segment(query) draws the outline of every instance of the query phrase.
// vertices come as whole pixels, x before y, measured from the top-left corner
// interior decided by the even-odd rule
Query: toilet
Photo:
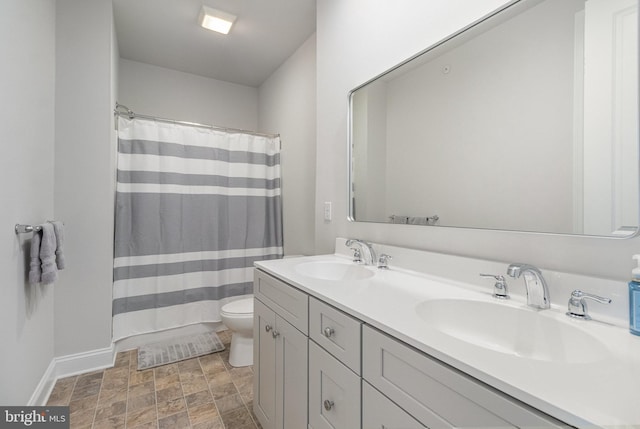
[[[221,316],[223,324],[232,332],[229,357],[229,364],[234,367],[238,367],[249,366],[253,364],[253,297],[240,299],[226,304],[221,308]]]

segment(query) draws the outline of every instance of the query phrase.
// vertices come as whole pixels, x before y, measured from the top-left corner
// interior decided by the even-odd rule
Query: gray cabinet
[[[254,303],[254,393],[253,406],[255,415],[264,429],[297,429],[307,427],[307,407],[308,341],[307,336],[287,320],[293,315],[293,321],[307,320],[307,295],[261,273],[256,275],[256,282],[260,279],[263,286],[267,283],[275,284],[276,288],[262,288],[268,291],[265,301],[273,301],[274,295],[269,294],[275,290],[280,297],[285,296],[290,298],[289,303],[293,303],[293,311],[285,310],[282,315],[269,306],[256,296]]]
[[[310,297],[309,302],[309,337],[319,345],[360,376],[361,370],[361,330],[362,322],[327,304],[315,298]]]
[[[432,429],[466,427],[518,428],[559,428],[567,425],[457,370],[332,306],[256,269],[255,281],[254,332],[254,411],[263,429]]]
[[[309,429],[347,429],[360,428],[361,392],[360,388],[361,378],[311,340],[309,342]]]
[[[514,428],[566,427],[564,424],[476,380],[368,326],[364,326],[363,331],[363,373],[364,379],[420,422],[430,428],[473,427]]]
[[[361,422],[361,332],[362,322],[335,308],[311,296],[309,305],[309,429],[345,429],[360,428]]]
[[[362,386],[362,429],[426,429],[426,427],[386,397],[379,392],[364,380]]]
[[[275,313],[256,298],[254,300],[254,379],[253,402],[254,412],[264,429],[273,429],[277,426],[275,422],[276,404],[276,343],[272,336],[271,331],[275,325]]]
[[[308,295],[300,290],[281,281],[265,273],[258,270],[254,270],[254,296],[265,304],[289,323],[306,335],[308,331]]]

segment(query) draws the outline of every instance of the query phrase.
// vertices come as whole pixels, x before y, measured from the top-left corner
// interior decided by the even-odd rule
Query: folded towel
[[[57,244],[56,243],[56,238],[54,228],[51,223],[46,223],[42,225],[42,238],[40,246],[40,256],[42,271],[41,282],[44,284],[49,284],[54,283],[57,279],[56,253],[55,253]]]
[[[56,239],[56,249],[55,251],[57,268],[60,270],[64,269],[66,264],[65,261],[65,257],[63,252],[64,236],[64,224],[60,221],[49,221],[53,226]]]
[[[28,278],[29,278],[29,283],[33,285],[38,284],[41,280],[41,268],[40,255],[41,231],[34,231],[31,241],[30,256],[30,266]]]

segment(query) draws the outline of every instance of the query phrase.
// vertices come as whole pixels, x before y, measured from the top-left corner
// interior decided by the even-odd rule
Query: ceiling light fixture
[[[236,18],[234,15],[215,9],[203,5],[199,17],[199,24],[204,28],[224,34],[228,34]]]

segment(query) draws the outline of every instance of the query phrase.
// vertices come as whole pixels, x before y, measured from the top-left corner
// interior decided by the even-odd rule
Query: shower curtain
[[[280,142],[278,137],[267,137],[136,118],[122,118],[118,118],[118,159],[116,195],[113,303],[113,339],[117,340],[133,335],[199,323],[220,321],[220,308],[232,298],[253,293],[253,261],[281,258],[283,253],[280,175]]]

